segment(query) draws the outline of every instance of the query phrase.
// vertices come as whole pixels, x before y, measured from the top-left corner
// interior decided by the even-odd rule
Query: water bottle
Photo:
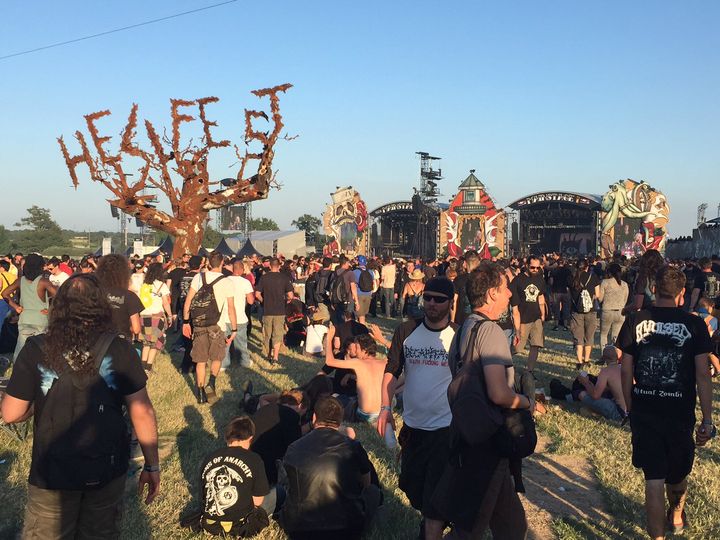
[[[397,445],[397,440],[392,426],[388,423],[385,429],[384,439],[386,446],[390,449],[394,449]]]

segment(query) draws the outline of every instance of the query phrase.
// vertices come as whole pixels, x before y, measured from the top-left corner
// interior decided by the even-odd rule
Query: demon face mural
[[[654,249],[664,252],[667,236],[670,208],[665,195],[645,182],[628,179],[619,181],[611,185],[609,190],[602,199],[601,247],[603,256],[610,256],[616,251],[628,256],[639,256],[649,249]]]
[[[352,256],[366,254],[368,218],[366,204],[361,198],[358,192],[351,187],[337,189],[332,195],[332,203],[327,205],[323,220],[325,234],[331,237],[329,241],[323,248],[324,255],[336,255],[342,252]]]

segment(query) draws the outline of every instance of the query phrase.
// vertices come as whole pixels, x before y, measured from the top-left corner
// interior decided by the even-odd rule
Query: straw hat
[[[424,274],[421,270],[417,269],[415,269],[409,276],[411,280],[420,280],[424,279],[425,275]]]

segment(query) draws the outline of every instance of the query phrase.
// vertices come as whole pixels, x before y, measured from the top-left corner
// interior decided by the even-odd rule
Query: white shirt
[[[131,275],[129,289],[139,295],[140,288],[144,281],[145,276],[144,271],[136,272]]]
[[[312,324],[307,327],[306,333],[305,352],[313,354],[321,353],[323,352],[325,337],[328,331],[328,327],[320,323],[316,324]]]
[[[235,290],[231,280],[226,277],[218,281],[213,287],[216,302],[218,311],[222,314],[227,298],[235,296],[234,295]],[[203,284],[201,277],[204,273],[205,277],[206,283],[211,283],[223,274],[219,272],[207,271],[201,273],[197,273],[192,279],[190,287],[196,292],[200,290]]]
[[[390,264],[382,266],[381,271],[381,287],[386,288],[392,289],[395,287],[396,273],[396,266],[393,264]]]
[[[448,352],[456,331],[449,326],[439,331],[430,330],[422,323],[402,342],[405,360],[405,385],[403,393],[403,415],[404,423],[413,428],[432,431],[449,426],[452,417],[447,396],[447,389],[452,379],[452,375],[448,364]]]
[[[57,274],[50,274],[49,281],[56,287],[60,287],[70,276],[64,272],[60,272]]]
[[[245,310],[247,299],[247,294],[252,294],[254,291],[250,281],[241,276],[232,275],[227,277],[221,281],[227,281],[232,284],[234,302],[236,314],[236,325],[247,324],[248,320]],[[229,312],[227,304],[225,304],[222,311],[219,323],[221,326],[230,324]]]
[[[152,292],[151,296],[152,300],[151,305],[140,312],[140,316],[148,316],[160,314],[163,314],[164,310],[162,300],[163,297],[170,295],[170,291],[166,284],[160,280],[156,280],[151,284]]]

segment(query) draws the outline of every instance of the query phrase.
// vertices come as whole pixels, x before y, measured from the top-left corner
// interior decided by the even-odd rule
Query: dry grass
[[[197,405],[190,389],[191,381],[177,372],[167,356],[161,357],[149,383],[149,390],[157,412],[163,457],[162,494],[149,508],[141,504],[134,493],[136,476],[129,479],[122,538],[130,539],[169,539],[200,538],[178,527],[180,513],[194,506],[200,462],[205,454],[221,445],[220,432],[227,421],[236,413],[241,388],[246,377],[253,380],[256,391],[273,391],[302,384],[318,371],[321,363],[291,353],[282,357],[282,365],[270,368],[262,359],[250,369],[232,367],[218,381],[219,401],[211,407]],[[580,416],[576,407],[563,403],[551,407],[550,413],[539,420],[539,430],[552,440],[547,451],[586,457],[594,469],[611,522],[589,522],[556,516],[550,527],[557,537],[563,539],[606,538],[610,539],[643,538],[642,476],[630,463],[629,431],[605,420]],[[419,518],[397,486],[397,464],[394,456],[367,426],[355,426],[376,468],[386,491],[386,505],[366,537],[375,540],[416,538]],[[690,483],[687,513],[693,527],[683,537],[697,539],[720,538],[720,452],[716,441],[706,449],[700,449]],[[0,501],[0,538],[13,538],[21,528],[31,447],[30,441],[19,443],[0,433]],[[541,355],[540,385],[548,389],[549,378],[558,377],[567,381],[573,376],[574,362],[568,334],[548,332],[547,349]],[[284,534],[274,525],[260,536],[265,539],[284,539]],[[396,322],[380,319],[381,324],[389,331]],[[254,332],[251,342],[251,350],[257,350],[258,336]]]

